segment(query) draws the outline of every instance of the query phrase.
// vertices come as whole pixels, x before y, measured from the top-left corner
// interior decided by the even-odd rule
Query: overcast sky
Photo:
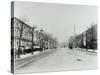
[[[90,27],[91,22],[92,23],[97,24],[97,7],[93,6],[72,5],[62,4],[56,4],[46,3],[42,3],[26,2],[15,2],[14,16],[18,18],[24,17],[27,18],[28,21],[26,22],[31,26],[36,25],[38,30],[42,28],[47,32],[52,34],[58,38],[59,42],[66,41],[69,37],[69,36],[74,34],[74,26],[75,24],[76,34],[78,34],[86,30],[87,27]]]

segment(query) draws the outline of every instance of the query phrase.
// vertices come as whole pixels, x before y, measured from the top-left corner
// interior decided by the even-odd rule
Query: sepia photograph
[[[25,73],[30,73],[47,72],[66,71],[91,70],[96,69],[97,69],[98,65],[98,44],[97,40],[98,40],[97,36],[98,18],[98,8],[97,6],[87,5],[80,5],[66,4],[52,3],[32,2],[18,1],[15,1],[11,2],[11,72],[16,74]]]

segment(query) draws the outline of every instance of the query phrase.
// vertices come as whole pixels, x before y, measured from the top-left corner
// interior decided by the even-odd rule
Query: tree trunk
[[[33,39],[34,37],[34,31],[35,27],[33,27],[32,30],[32,53],[33,55],[34,47],[33,48],[34,45]]]
[[[21,27],[20,34],[19,42],[18,53],[18,58],[20,58],[20,50],[22,49],[20,49],[22,36],[23,28],[23,22]]]

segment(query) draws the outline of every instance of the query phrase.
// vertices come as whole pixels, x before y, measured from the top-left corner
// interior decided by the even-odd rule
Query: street
[[[79,70],[92,69],[96,69],[97,67],[97,57],[96,53],[89,52],[78,50],[80,49],[73,49],[71,50],[67,48],[57,48],[59,49],[51,50],[50,50],[46,52],[42,53],[32,57],[23,59],[19,61],[16,61],[15,63],[15,65],[18,66],[21,64],[25,64],[23,63],[27,62],[26,64],[19,67],[15,68],[15,73],[26,73],[39,72],[43,72],[54,71],[58,71],[73,70]],[[20,64],[16,64],[17,63],[18,63]],[[20,63],[18,62],[22,62]]]

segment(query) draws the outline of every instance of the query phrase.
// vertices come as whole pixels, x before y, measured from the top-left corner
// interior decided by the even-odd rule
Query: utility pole
[[[76,25],[74,23],[74,39],[76,36]],[[74,40],[74,44],[73,44],[75,48],[76,44],[75,39]]]
[[[76,25],[74,23],[74,36],[76,36]]]

